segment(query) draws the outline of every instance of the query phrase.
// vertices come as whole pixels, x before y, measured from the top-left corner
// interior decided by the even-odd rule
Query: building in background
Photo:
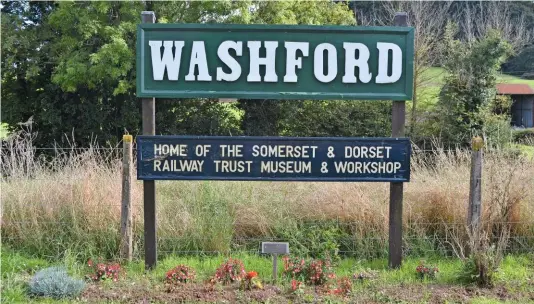
[[[520,128],[534,128],[534,89],[527,84],[497,84],[497,94],[502,95],[508,95],[512,98],[511,117],[512,126]]]

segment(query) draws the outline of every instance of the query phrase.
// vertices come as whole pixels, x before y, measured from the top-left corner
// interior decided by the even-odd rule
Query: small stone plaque
[[[263,242],[261,243],[262,253],[267,254],[289,254],[289,243],[285,242]]]

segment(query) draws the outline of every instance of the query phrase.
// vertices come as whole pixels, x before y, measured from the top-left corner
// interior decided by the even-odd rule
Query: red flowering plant
[[[191,281],[194,280],[195,276],[195,271],[191,268],[187,266],[183,265],[179,265],[170,270],[166,272],[165,281],[169,283],[186,283]]]
[[[344,296],[349,295],[352,291],[352,281],[350,277],[341,277],[337,282],[337,287],[330,292],[337,295],[342,295]]]
[[[256,271],[251,271],[247,272],[243,281],[242,282],[242,289],[247,290],[251,290],[254,289],[252,288],[263,289],[263,285],[259,279],[258,274]]]
[[[299,279],[303,281],[305,278],[305,273],[307,266],[306,260],[302,258],[296,257],[291,258],[288,256],[284,256],[282,259],[284,263],[284,275],[291,278],[295,279]]]
[[[179,265],[166,272],[165,279],[165,285],[168,292],[174,291],[174,289],[182,284],[193,281],[195,277],[195,271],[191,268],[185,265]]]
[[[304,286],[303,282],[293,279],[291,281],[291,291],[295,293],[303,293],[304,291]]]
[[[231,258],[219,266],[216,271],[215,275],[209,282],[213,284],[217,283],[221,283],[224,285],[228,285],[235,282],[239,282],[245,278],[246,274],[244,266],[241,260]]]
[[[312,260],[309,264],[307,274],[309,283],[313,285],[323,285],[331,279],[335,279],[335,275],[332,270],[331,264],[329,260]]]
[[[439,271],[438,267],[424,265],[426,264],[422,260],[416,268],[416,274],[418,278],[422,280],[426,278],[433,279],[435,279],[437,274]]]
[[[94,274],[89,276],[90,279],[96,282],[96,281],[111,280],[115,282],[119,280],[120,275],[122,271],[121,266],[117,263],[111,263],[109,264],[101,262],[96,263],[90,258],[87,263],[89,267],[94,269]]]
[[[332,270],[331,262],[327,259],[311,260],[306,260],[302,258],[295,257],[291,258],[287,256],[283,257],[284,264],[284,275],[297,283],[293,284],[304,283],[314,285],[325,285],[330,279],[334,279],[335,275]]]

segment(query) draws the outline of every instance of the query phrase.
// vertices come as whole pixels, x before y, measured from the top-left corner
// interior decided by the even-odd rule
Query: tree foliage
[[[275,135],[298,136],[331,136],[370,135],[367,129],[358,127],[361,121],[341,118],[349,116],[347,114],[359,112],[358,107],[354,107],[357,103],[350,105],[336,101],[304,101],[284,100],[280,101],[270,100],[240,100],[239,107],[243,111],[242,128],[245,135]],[[263,2],[256,2],[256,10],[252,19],[253,23],[279,24],[343,25],[354,25],[356,21],[350,8],[344,2],[318,1],[303,2],[299,1],[267,1]],[[377,111],[380,112],[382,104],[380,104]],[[335,113],[344,113],[340,117]]]
[[[83,146],[91,140],[103,144],[114,144],[127,129],[132,134],[138,134],[141,126],[141,104],[135,93],[135,55],[136,27],[140,20],[141,11],[154,10],[159,23],[199,23],[356,25],[355,14],[361,23],[376,25],[391,25],[391,10],[382,2],[308,1],[239,1],[226,0],[222,1],[52,2],[2,2],[2,109],[2,121],[16,129],[19,123],[29,121],[38,133],[37,142],[38,146],[48,146],[69,136],[69,142]],[[241,100],[236,103],[221,103],[214,99],[158,99],[156,107],[157,134],[166,134],[328,136],[384,136],[389,134],[391,106],[388,102],[347,101]],[[495,72],[508,53],[509,47],[487,26],[473,27],[486,34],[482,39],[468,39],[465,9],[471,9],[473,16],[501,24],[496,4],[478,3],[428,4],[420,7],[447,7],[447,17],[462,21],[461,32],[444,39],[449,53],[433,49],[427,53],[430,58],[445,56],[444,60],[449,76],[440,98],[438,124],[422,135],[442,132],[450,142],[464,142],[457,134],[467,138],[470,130],[483,130],[484,119],[480,115],[494,95]],[[514,43],[534,29],[534,3],[507,3],[507,20],[503,38],[515,38]],[[518,69],[530,71],[531,46],[521,51],[505,67],[513,72]],[[514,35],[519,24],[523,30],[521,35]],[[417,122],[428,120],[423,116]]]
[[[488,123],[494,119],[489,111],[496,96],[496,84],[497,74],[501,65],[509,55],[511,51],[510,45],[500,37],[498,32],[488,32],[484,38],[469,42],[465,42],[455,39],[456,27],[449,22],[446,29],[444,44],[445,61],[444,66],[448,74],[445,79],[445,84],[441,90],[439,99],[438,110],[440,133],[445,143],[465,145],[469,143],[472,135],[483,131],[485,123]]]
[[[343,24],[350,25],[355,23],[352,13],[345,2],[336,3],[325,0],[309,2],[303,1],[228,1],[154,2],[4,2],[2,9],[2,29],[4,36],[2,47],[2,95],[3,103],[2,112],[3,122],[7,122],[11,128],[16,128],[18,123],[32,118],[33,130],[38,130],[37,144],[43,146],[62,140],[65,134],[69,134],[69,142],[84,146],[91,138],[101,144],[114,144],[126,128],[131,134],[138,134],[141,126],[139,99],[135,97],[135,53],[136,27],[140,20],[141,11],[154,10],[160,23],[226,23]],[[256,106],[246,107],[247,101],[243,101],[240,108],[211,99],[199,99],[177,100],[157,100],[157,134],[170,134],[238,135],[242,133],[241,117],[257,117],[259,125],[271,120],[272,116],[258,116],[252,112],[265,103],[254,102]],[[290,116],[289,111],[296,110],[294,106],[284,107],[290,103],[269,102],[269,109],[258,109],[259,112],[270,111],[280,111],[284,114],[281,118]]]

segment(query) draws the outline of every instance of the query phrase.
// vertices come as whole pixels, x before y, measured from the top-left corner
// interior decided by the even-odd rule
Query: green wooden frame
[[[354,100],[358,99],[373,100],[411,100],[413,92],[414,29],[410,27],[377,27],[343,26],[259,25],[209,24],[139,24],[137,32],[137,97],[176,98],[228,98],[251,99],[283,99]],[[270,91],[256,87],[249,86],[243,81],[244,75],[235,83],[224,83],[226,87],[241,86],[241,89],[221,90],[212,88],[215,81],[202,83],[202,88],[194,89],[171,88],[168,83],[164,89],[153,89],[147,88],[147,84],[156,82],[151,79],[147,79],[146,61],[150,63],[150,59],[145,41],[147,35],[156,32],[165,33],[196,32],[200,34],[213,35],[214,39],[219,35],[229,33],[243,37],[251,33],[267,33],[276,39],[276,34],[285,35],[291,34],[297,37],[310,37],[310,35],[323,35],[319,37],[327,37],[323,42],[329,42],[328,37],[334,35],[345,35],[349,39],[351,34],[355,34],[361,39],[377,39],[372,37],[379,35],[395,37],[401,36],[404,42],[403,55],[403,74],[399,82],[402,80],[403,84],[398,84],[393,93],[383,89],[389,84],[381,84],[371,83],[365,84],[365,91],[356,92],[338,91],[313,91],[312,88],[317,87],[307,82],[305,90],[288,90]],[[184,60],[180,69],[184,69],[189,65]],[[264,88],[271,85],[263,83]],[[282,82],[281,86],[290,86]],[[342,73],[338,72],[337,79]],[[340,56],[338,50],[338,62]]]

